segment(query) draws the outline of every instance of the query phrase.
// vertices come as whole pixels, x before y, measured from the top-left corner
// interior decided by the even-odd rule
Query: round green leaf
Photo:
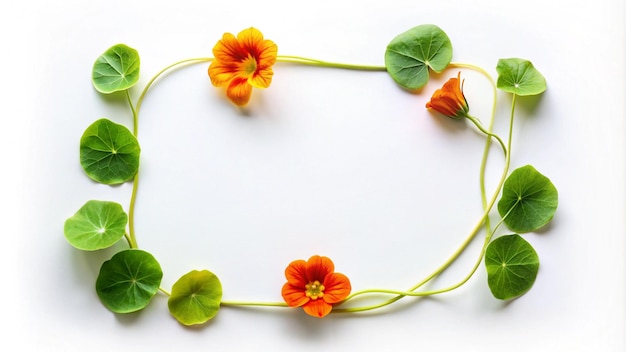
[[[123,44],[117,44],[108,49],[105,53],[98,57],[93,66],[92,75],[92,81],[94,86],[99,92],[107,94],[127,89],[136,84],[139,78],[140,64],[140,59],[137,51]]]
[[[531,164],[517,169],[511,173],[505,182],[503,187],[502,196],[498,204],[498,212],[504,219],[505,224],[513,231],[520,233],[524,233],[534,231],[542,227],[551,221],[556,211],[558,203],[558,193],[556,188],[548,178],[540,173],[539,173]]]
[[[139,165],[140,147],[136,138],[125,126],[114,123],[107,119],[99,119],[87,128],[80,140],[80,161],[83,168],[89,177],[98,182],[106,184],[117,184],[125,182],[134,176],[138,170]]]
[[[385,54],[385,65],[389,74],[400,85],[405,88],[413,90],[421,88],[428,82],[429,76],[428,68],[436,72],[441,72],[447,67],[452,58],[452,46],[449,37],[438,26],[427,24],[415,27],[395,37],[388,45]]]
[[[541,93],[547,89],[546,81],[544,77],[533,65],[530,61],[517,58],[499,59],[496,69],[498,74],[497,87],[502,90],[508,92],[521,96],[536,95]]]
[[[86,203],[71,217],[66,220],[64,227],[65,237],[71,245],[79,249],[90,251],[110,247],[124,236],[128,217],[120,204],[113,202],[105,201],[91,200]]]
[[[96,291],[102,302],[108,309],[116,313],[128,313],[140,310],[146,307],[159,288],[163,274],[159,264],[152,255],[144,251],[135,249],[129,249],[116,254],[102,265],[96,283]]]
[[[488,285],[494,297],[504,300],[514,298],[522,295],[528,291],[532,286],[536,278],[539,267],[539,259],[536,252],[532,246],[520,236],[515,234],[500,237],[494,240],[488,245],[485,256],[485,263],[488,276]]]
[[[219,310],[222,296],[222,287],[218,278],[212,273],[206,270],[200,271],[194,270],[181,277],[173,286],[171,294],[168,301],[168,306],[171,313],[179,322],[185,325],[189,325],[202,324],[213,318]]]

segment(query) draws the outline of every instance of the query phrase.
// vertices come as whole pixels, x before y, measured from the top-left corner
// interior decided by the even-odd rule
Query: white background
[[[220,1],[130,2],[116,1],[8,2],[1,11],[2,61],[2,142],[3,258],[3,345],[28,351],[139,350],[211,350],[388,351],[425,349],[439,351],[623,351],[625,347],[624,240],[624,7],[621,1],[568,1],[566,6],[548,1],[338,1],[326,2]],[[113,44],[124,42],[140,51],[143,73],[133,97],[158,70],[180,59],[208,56],[221,34],[254,26],[278,44],[280,55],[298,55],[331,61],[383,65],[385,45],[396,35],[425,22],[438,25],[450,36],[454,49],[453,61],[478,64],[494,75],[498,58],[519,57],[530,59],[548,80],[548,91],[539,99],[519,100],[513,143],[512,168],[530,164],[552,179],[559,191],[559,209],[549,228],[526,236],[541,257],[541,269],[532,291],[507,304],[491,297],[482,265],[472,280],[454,292],[422,300],[406,299],[377,313],[330,316],[319,321],[296,309],[222,309],[214,320],[200,328],[184,328],[168,314],[166,297],[161,294],[141,313],[118,316],[101,306],[93,287],[101,263],[112,255],[111,249],[90,254],[73,249],[63,237],[63,222],[89,199],[115,200],[128,207],[131,184],[113,187],[94,184],[84,174],[78,162],[78,140],[87,126],[102,116],[131,127],[131,116],[123,100],[100,96],[90,84],[91,67],[96,57]],[[222,279],[225,300],[279,301],[284,269],[290,261],[319,254],[333,258],[337,270],[350,276],[354,290],[370,288],[407,289],[429,274],[456,249],[479,217],[478,167],[484,139],[467,124],[447,120],[423,108],[431,93],[458,70],[447,70],[416,95],[402,90],[384,73],[356,72],[277,64],[271,88],[255,91],[248,109],[237,111],[209,81],[205,65],[189,66],[163,78],[147,96],[140,115],[141,177],[136,213],[136,229],[140,247],[153,253],[163,266],[165,288],[191,269],[209,269]],[[481,75],[464,70],[466,94],[474,115],[486,121],[491,103],[489,85]],[[450,270],[428,288],[440,288],[461,280],[477,257],[481,241],[476,241]],[[500,93],[496,129],[503,137],[511,99]],[[491,190],[503,163],[496,147],[490,157],[488,182]]]

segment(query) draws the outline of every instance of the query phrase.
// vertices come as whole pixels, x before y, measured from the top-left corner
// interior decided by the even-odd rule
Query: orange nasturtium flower
[[[225,33],[213,48],[214,59],[207,71],[213,85],[217,87],[227,87],[227,96],[235,105],[244,106],[249,102],[253,87],[260,88],[266,88],[270,85],[273,74],[272,67],[276,61],[277,55],[277,47],[275,43],[269,40],[264,40],[263,35],[260,31],[254,28],[242,30],[236,37],[230,33]]]
[[[287,280],[282,289],[282,296],[289,307],[302,307],[305,312],[312,316],[322,318],[331,312],[333,304],[339,303],[349,295],[351,290],[351,285],[349,279],[343,274],[334,272],[334,264],[329,258],[317,255],[313,255],[308,261],[298,260],[291,262],[284,272]]]
[[[451,78],[445,83],[441,89],[437,89],[432,96],[430,101],[426,104],[426,108],[431,108],[451,118],[458,119],[466,116],[469,111],[469,107],[467,102],[463,93],[463,81],[460,80],[460,71],[456,78]]]

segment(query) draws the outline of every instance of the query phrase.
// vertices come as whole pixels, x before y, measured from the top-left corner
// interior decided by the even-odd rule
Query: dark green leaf
[[[102,265],[96,283],[96,291],[102,302],[108,309],[116,313],[128,313],[140,310],[146,307],[157,292],[163,275],[160,265],[151,254],[141,250],[131,249],[116,254]]]
[[[511,173],[505,182],[503,187],[502,196],[498,204],[498,212],[504,219],[505,224],[513,231],[520,233],[524,233],[534,231],[542,227],[551,221],[556,211],[558,203],[558,193],[556,188],[548,178],[540,173],[539,173],[531,164],[517,169]]]
[[[125,126],[114,123],[107,119],[100,119],[95,122],[86,129],[80,141],[80,161],[83,168],[89,177],[98,182],[106,184],[117,184],[125,182],[134,176],[138,170],[139,165],[140,147],[137,140]]]
[[[536,278],[539,266],[539,260],[537,254],[531,245],[519,235],[514,234],[500,237],[494,240],[488,245],[485,256],[485,263],[488,276],[488,285],[494,297],[504,300],[514,298],[522,295],[528,291],[532,286]]]

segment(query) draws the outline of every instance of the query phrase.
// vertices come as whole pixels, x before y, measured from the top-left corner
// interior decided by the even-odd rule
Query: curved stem
[[[512,136],[514,120],[514,113],[517,96],[513,95],[512,106],[508,135],[508,144],[506,148],[502,142],[501,146],[505,153],[505,163],[501,177],[495,191],[490,199],[486,204],[483,214],[479,221],[472,230],[467,238],[452,256],[442,265],[431,274],[414,286],[405,292],[386,290],[365,290],[353,293],[341,303],[344,303],[357,296],[368,293],[390,293],[397,294],[397,296],[378,304],[366,306],[334,309],[333,312],[342,313],[367,311],[383,307],[393,303],[406,296],[422,296],[450,291],[464,284],[473,274],[482,260],[487,245],[492,235],[491,231],[487,235],[480,256],[473,269],[467,277],[457,284],[442,290],[423,292],[413,292],[441,273],[456,260],[474,238],[486,220],[498,197],[505,181],[508,175],[508,171],[510,166],[510,156]],[[411,293],[410,295],[405,293]]]
[[[204,58],[192,58],[178,61],[174,63],[167,66],[155,74],[146,85],[140,95],[137,102],[137,113],[138,113],[142,104],[144,98],[150,88],[158,78],[168,71],[179,66],[186,64],[192,64],[196,63],[209,62],[214,58],[206,57]]]
[[[285,55],[279,55],[276,61],[301,64],[315,66],[331,68],[335,68],[355,70],[368,71],[385,71],[387,70],[385,66],[369,65],[350,64],[331,62],[297,56]]]
[[[219,305],[226,306],[259,306],[280,307],[289,307],[286,303],[282,302],[257,302],[235,301],[222,301]]]
[[[487,129],[490,134],[493,130],[493,126],[495,121],[495,116],[497,101],[497,86],[495,81],[489,73],[481,67],[472,64],[460,63],[451,63],[448,67],[466,68],[477,71],[487,78],[492,88],[492,93],[493,97],[492,102],[491,115]],[[480,175],[479,179],[483,208],[487,207],[486,189],[485,182],[486,165],[491,144],[491,140],[489,137],[485,143],[480,169]],[[491,233],[490,220],[488,216],[485,220],[485,229],[487,234]]]
[[[138,116],[142,102],[149,89],[159,77],[169,70],[177,66],[188,63],[194,63],[211,61],[213,58],[196,58],[192,59],[188,59],[179,61],[166,67],[153,76],[151,80],[146,85],[138,98],[136,106],[133,106],[128,89],[126,92],[127,99],[133,114],[133,133],[136,138],[138,137]],[[128,217],[129,234],[127,238],[131,248],[138,248],[137,242],[134,229],[134,221],[135,207],[139,182],[139,169],[133,179],[132,190],[129,208]]]
[[[470,115],[466,115],[465,117],[471,121],[479,130],[487,136],[496,139],[497,141],[500,145],[505,155],[507,154],[507,148],[504,143],[498,135],[494,134],[488,130],[484,128],[480,122],[474,117]],[[491,138],[487,138],[488,141]],[[482,205],[486,207],[486,204]]]

